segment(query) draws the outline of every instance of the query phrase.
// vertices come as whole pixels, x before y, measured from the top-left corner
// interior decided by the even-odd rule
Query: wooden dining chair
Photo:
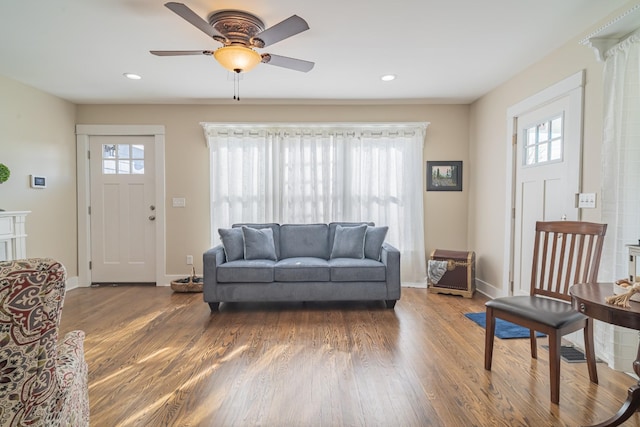
[[[585,353],[591,382],[598,384],[593,335],[593,320],[572,308],[569,288],[575,283],[596,283],[605,233],[608,225],[575,221],[536,222],[535,240],[531,276],[530,294],[497,298],[486,303],[485,370],[491,370],[496,317],[530,329],[531,357],[537,358],[536,330],[548,335],[549,349],[550,385],[551,402],[559,404],[561,337],[584,328]]]

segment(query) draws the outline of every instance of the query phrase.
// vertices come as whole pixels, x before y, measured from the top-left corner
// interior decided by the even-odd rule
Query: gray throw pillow
[[[364,252],[365,258],[372,259],[378,261],[380,260],[382,245],[384,242],[386,235],[388,231],[388,226],[384,226],[374,227],[368,226],[366,232],[365,237],[365,241]]]
[[[349,258],[364,259],[364,241],[367,225],[364,224],[360,226],[350,227],[343,227],[339,225],[336,228],[333,247],[330,255],[330,259],[339,258]]]
[[[227,262],[244,259],[244,247],[242,230],[238,228],[233,228],[229,229],[218,229],[218,232],[221,239],[227,261]]]
[[[256,229],[246,226],[242,226],[241,228],[244,239],[244,259],[247,260],[264,259],[273,260],[277,260],[273,236],[273,232],[271,228]]]

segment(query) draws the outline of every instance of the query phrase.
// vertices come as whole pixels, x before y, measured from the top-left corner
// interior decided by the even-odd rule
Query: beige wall
[[[70,277],[77,276],[77,244],[75,150],[75,105],[12,80],[0,76],[0,163],[6,164],[11,169],[11,178],[0,186],[0,208],[7,210],[24,210],[31,211],[26,220],[27,242],[27,257],[49,256],[61,261],[67,268]],[[29,178],[30,174],[45,175],[48,181],[46,189],[31,189]]]
[[[470,109],[470,162],[474,167],[471,173],[471,195],[469,203],[469,246],[475,249],[478,255],[477,274],[479,288],[493,296],[507,291],[509,285],[503,282],[503,271],[508,261],[505,246],[506,183],[508,179],[506,154],[509,141],[507,134],[507,112],[508,108],[584,68],[586,80],[584,102],[584,120],[582,192],[595,192],[600,201],[601,156],[603,96],[602,78],[603,63],[597,61],[593,50],[578,42],[601,26],[639,2],[632,1],[618,12],[604,19],[540,61],[473,103]],[[595,209],[583,209],[582,220],[600,221],[600,206]]]
[[[186,255],[193,255],[197,271],[202,272],[201,255],[209,246],[210,236],[209,213],[209,175],[208,152],[200,122],[429,122],[425,140],[425,160],[463,160],[467,168],[469,106],[463,105],[254,105],[243,104],[238,106],[220,105],[79,105],[77,113],[77,124],[152,124],[165,126],[166,166],[167,274],[183,274],[190,271],[185,262]],[[467,239],[467,178],[465,178],[464,192],[439,193],[423,192],[426,209],[425,229],[427,254],[432,248],[465,248]],[[171,208],[172,197],[186,197],[186,208]]]
[[[253,105],[242,103],[235,105],[74,105],[68,102],[0,76],[0,161],[12,167],[12,179],[0,186],[0,207],[9,210],[32,210],[27,220],[28,256],[55,256],[67,265],[70,275],[77,275],[77,256],[75,154],[74,124],[145,124],[164,125],[166,130],[167,275],[188,273],[184,256],[193,254],[197,269],[201,271],[201,253],[209,247],[209,187],[208,154],[200,122],[333,122],[403,122],[430,121],[426,134],[423,161],[430,160],[462,160],[464,164],[463,192],[423,192],[425,211],[425,247],[427,255],[435,248],[475,250],[478,256],[477,275],[480,288],[491,294],[504,291],[507,285],[501,282],[506,256],[504,249],[506,200],[506,112],[509,107],[582,69],[586,70],[583,165],[582,191],[600,193],[600,147],[602,127],[602,64],[597,62],[591,49],[577,44],[579,39],[610,19],[606,18],[538,63],[527,69],[471,105]],[[45,190],[29,189],[28,175],[33,173],[47,175],[50,186]],[[188,205],[183,209],[170,207],[172,197],[185,197]],[[583,220],[600,220],[600,209],[585,212]],[[621,12],[640,2],[630,1]]]

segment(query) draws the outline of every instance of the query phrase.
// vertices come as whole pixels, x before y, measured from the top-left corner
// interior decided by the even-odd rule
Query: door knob
[[[156,209],[155,205],[150,205],[149,209],[152,211],[154,211]]]
[[[155,215],[150,215],[148,218],[149,220],[154,221],[156,219]]]

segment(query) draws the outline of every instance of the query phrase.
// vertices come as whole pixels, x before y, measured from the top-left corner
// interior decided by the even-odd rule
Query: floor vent
[[[571,346],[562,345],[560,351],[561,355],[561,359],[569,363],[575,363],[586,362],[585,354],[581,349]],[[596,362],[599,363],[603,361],[596,357]],[[541,346],[548,350],[548,346],[546,345]]]

